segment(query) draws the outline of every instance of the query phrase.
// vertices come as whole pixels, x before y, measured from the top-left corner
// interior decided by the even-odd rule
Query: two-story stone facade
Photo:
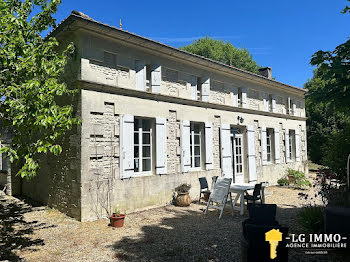
[[[55,36],[62,44],[73,41],[76,47],[76,54],[70,74],[78,83],[77,115],[82,118],[82,125],[72,132],[66,139],[65,153],[57,159],[51,158],[45,161],[39,175],[30,182],[22,181],[22,193],[56,208],[82,221],[92,220],[105,216],[107,210],[118,205],[120,209],[128,212],[169,204],[172,200],[174,188],[182,183],[192,184],[191,195],[193,199],[198,198],[199,188],[198,177],[207,177],[209,182],[214,175],[232,177],[235,183],[268,181],[272,185],[291,168],[307,172],[306,126],[304,90],[281,83],[271,79],[271,68],[264,68],[266,76],[258,75],[198,56],[177,49],[95,21],[79,12],[72,12],[50,35]]]

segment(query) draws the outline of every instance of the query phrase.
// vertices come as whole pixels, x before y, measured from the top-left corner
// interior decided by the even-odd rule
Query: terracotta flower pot
[[[295,177],[292,175],[288,175],[288,180],[290,184],[294,184],[295,182]]]
[[[188,192],[186,193],[178,193],[177,197],[176,198],[176,205],[179,206],[183,207],[188,206],[190,205],[191,201],[191,199]]]
[[[203,193],[203,197],[204,201],[208,201],[209,199],[210,193]]]
[[[110,216],[110,222],[112,227],[123,227],[124,224],[125,214],[121,214],[118,216],[113,216],[115,215]]]

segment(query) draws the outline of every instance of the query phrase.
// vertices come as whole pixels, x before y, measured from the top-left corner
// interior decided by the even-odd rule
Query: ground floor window
[[[191,164],[191,168],[200,168],[201,166],[201,147],[202,135],[202,131],[201,124],[199,123],[191,122],[190,129],[190,154]]]
[[[135,117],[134,122],[134,172],[146,172],[152,170],[152,130],[153,132],[152,126],[153,122],[151,119],[139,118]]]
[[[294,160],[293,159],[295,155],[294,153],[295,143],[295,131],[293,130],[289,130],[289,156],[288,156],[290,160]]]

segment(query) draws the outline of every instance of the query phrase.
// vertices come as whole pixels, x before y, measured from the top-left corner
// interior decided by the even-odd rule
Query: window
[[[152,65],[148,64],[146,66],[146,91],[150,91],[151,89],[151,66]]]
[[[287,110],[287,114],[292,115],[293,113],[293,102],[289,96],[287,99],[287,105],[286,103]]]
[[[201,95],[202,85],[201,78],[199,77],[197,77],[197,83],[196,98],[197,100],[201,100]]]
[[[242,105],[242,88],[238,88],[238,106],[241,107]]]
[[[134,172],[147,172],[152,170],[152,121],[149,119],[139,118],[135,118],[134,121]]]
[[[295,146],[294,147],[295,138],[294,140],[295,135],[295,131],[293,130],[289,130],[289,156],[288,156],[290,160],[292,160],[294,155],[296,154],[294,154],[294,150]]]
[[[270,128],[266,129],[266,147],[267,161],[268,163],[272,163],[273,161],[274,153],[273,149],[274,145],[274,130],[275,129]]]
[[[271,113],[273,110],[273,101],[272,103],[273,99],[273,98],[271,94],[270,94],[268,98],[268,109]]]
[[[191,168],[200,168],[201,166],[201,138],[202,140],[201,124],[199,123],[192,123],[191,121],[190,130],[190,154],[191,164]]]

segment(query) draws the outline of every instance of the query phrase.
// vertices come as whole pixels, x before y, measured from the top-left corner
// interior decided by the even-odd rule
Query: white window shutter
[[[290,162],[291,161],[289,151],[289,129],[286,129],[285,134],[285,147],[286,159],[286,163]]]
[[[272,112],[274,112],[275,114],[276,110],[276,96],[274,95],[272,95]]]
[[[228,124],[223,124],[222,123],[220,132],[220,136],[221,142],[220,140],[221,146],[221,161],[222,175],[226,177],[233,178],[232,156],[232,150],[230,138],[230,125]]]
[[[234,107],[238,107],[238,87],[233,87],[233,105]]]
[[[191,76],[191,97],[193,100],[197,100],[197,77],[195,76]]]
[[[267,93],[263,93],[263,102],[265,111],[269,111],[269,97]]]
[[[151,78],[151,89],[152,93],[154,93],[159,94],[161,91],[161,66],[159,65],[152,65]]]
[[[210,78],[205,78],[202,84],[202,88],[201,93],[202,97],[202,101],[207,102],[209,102],[210,88]]]
[[[247,106],[247,88],[242,88],[242,103],[241,101],[242,105],[242,108],[246,108]]]
[[[295,155],[296,161],[300,161],[300,137],[299,130],[295,130]]]
[[[262,152],[262,165],[266,165],[267,163],[267,140],[266,131],[266,127],[262,127],[261,130],[261,144],[262,150],[261,148]]]
[[[294,99],[292,102],[292,105],[293,115],[296,116],[296,104]]]
[[[145,91],[146,89],[146,66],[145,61],[136,60],[135,62],[136,80],[136,89],[141,91]]]
[[[210,170],[214,169],[213,156],[213,127],[212,123],[208,122],[206,122],[205,125],[205,150],[206,148],[205,157],[206,161],[205,162],[206,166],[206,170]]]
[[[166,174],[167,172],[167,135],[166,118],[156,118],[156,174]]]
[[[254,126],[250,125],[248,125],[247,128],[247,134],[248,150],[247,155],[248,153],[248,179],[249,183],[251,182],[255,182],[257,181],[256,168],[256,163],[255,144],[255,131]]]
[[[280,163],[280,143],[279,130],[278,128],[274,128],[274,147],[275,159],[275,163],[278,164]]]
[[[190,160],[190,122],[187,120],[183,120],[182,119],[180,128],[181,136],[180,140],[181,142],[181,164],[182,172],[188,172],[190,168],[191,163]]]
[[[120,179],[128,178],[132,176],[134,171],[134,116],[130,115],[121,115],[120,120],[120,162],[119,160],[120,166]]]

